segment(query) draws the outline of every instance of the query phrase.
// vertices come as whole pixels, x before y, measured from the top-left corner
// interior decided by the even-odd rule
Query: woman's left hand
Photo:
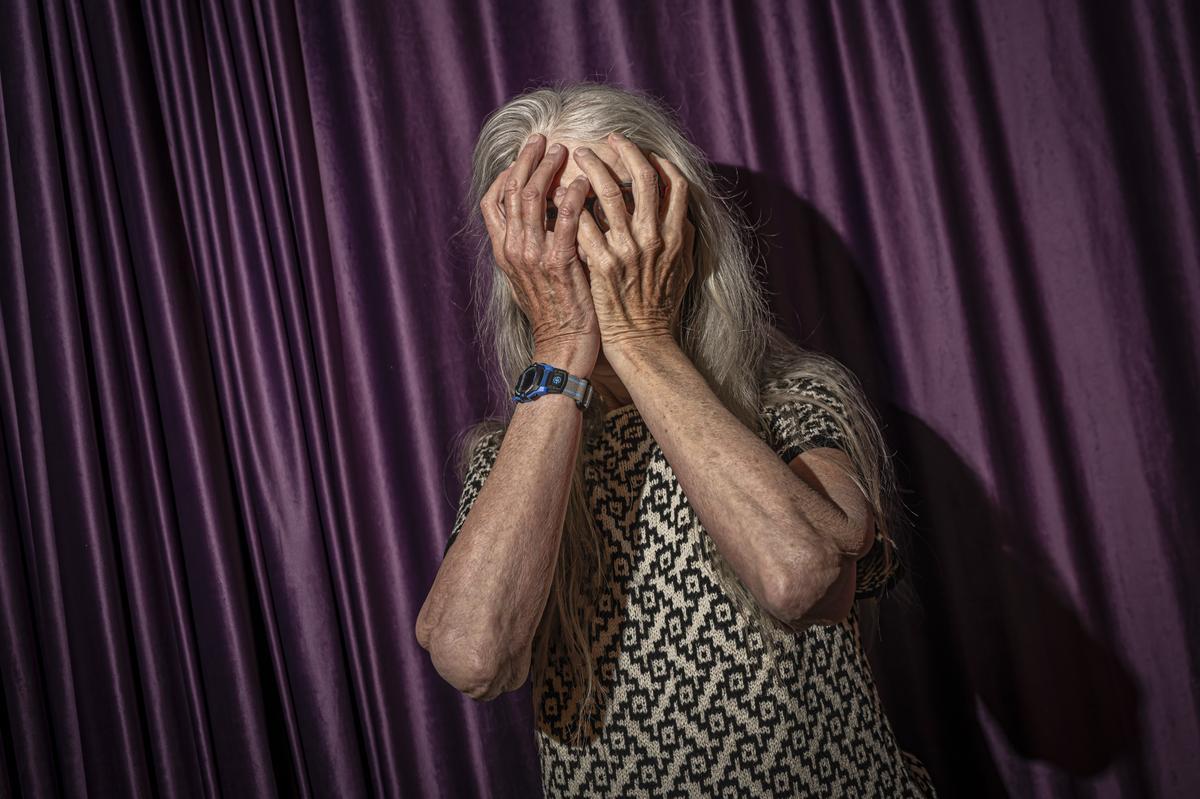
[[[674,338],[685,290],[694,272],[693,255],[694,226],[687,217],[687,181],[675,165],[651,152],[648,159],[634,143],[615,131],[608,139],[633,178],[634,208],[632,218],[627,210],[620,187],[605,164],[593,151],[580,147],[573,153],[581,170],[586,174],[608,221],[609,229],[603,232],[587,209],[580,213],[577,237],[581,259],[588,269],[592,295],[606,357],[630,341],[650,337]],[[658,181],[665,179],[668,189],[665,209],[660,209]]]

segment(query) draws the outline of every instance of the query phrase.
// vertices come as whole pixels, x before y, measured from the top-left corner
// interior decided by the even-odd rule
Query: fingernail
[[[556,143],[550,147],[548,153],[551,155],[558,155],[562,149],[561,145]]]
[[[592,150],[587,147],[580,147],[575,151],[581,155],[592,155]]]
[[[529,144],[534,142],[538,134],[536,133],[530,133],[525,142],[525,144]]]

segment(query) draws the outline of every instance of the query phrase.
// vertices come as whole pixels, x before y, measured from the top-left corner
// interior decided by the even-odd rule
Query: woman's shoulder
[[[760,382],[760,415],[770,416],[785,410],[792,410],[797,405],[811,404],[828,406],[831,410],[841,413],[845,412],[845,406],[836,389],[828,379],[814,374],[794,371],[790,371],[783,374],[778,374]]]
[[[463,476],[483,463],[493,461],[502,442],[508,426],[503,420],[492,418],[485,418],[470,425],[461,431],[458,438],[456,465],[459,475]]]
[[[760,382],[760,390],[763,394],[780,395],[831,393],[828,383],[821,378],[813,374],[792,371],[786,373],[773,376]]]

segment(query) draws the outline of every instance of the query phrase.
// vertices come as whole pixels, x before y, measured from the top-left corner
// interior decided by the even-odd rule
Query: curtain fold
[[[540,790],[529,687],[480,705],[439,678],[412,632],[457,509],[451,447],[465,425],[504,406],[476,331],[461,224],[473,141],[486,114],[518,92],[547,81],[598,78],[663,96],[761,227],[766,283],[783,328],[859,373],[882,417],[918,527],[906,557],[911,592],[884,600],[865,631],[877,682],[901,745],[923,758],[945,796],[1185,796],[1200,791],[1197,590],[1200,304],[1199,15],[1188,2],[1096,3],[524,3],[270,3],[22,0],[4,3],[0,40],[0,568],[0,796],[533,796]]]

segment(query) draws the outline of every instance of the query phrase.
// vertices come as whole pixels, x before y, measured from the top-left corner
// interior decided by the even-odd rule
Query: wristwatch
[[[573,398],[580,410],[585,410],[589,405],[593,395],[593,387],[587,378],[571,375],[564,370],[543,362],[534,362],[523,371],[517,381],[511,399],[515,402],[530,402],[548,394],[561,393]]]

